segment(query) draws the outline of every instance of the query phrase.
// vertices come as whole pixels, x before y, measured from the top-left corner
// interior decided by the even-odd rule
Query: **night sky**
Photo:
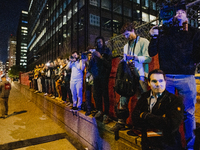
[[[8,40],[11,34],[13,34],[15,37],[16,35],[17,30],[20,14],[22,10],[28,10],[28,0],[0,0],[0,61],[6,62],[8,56],[7,53],[8,44]]]

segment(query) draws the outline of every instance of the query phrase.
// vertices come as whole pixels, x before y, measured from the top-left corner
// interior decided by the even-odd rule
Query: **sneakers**
[[[83,109],[79,108],[76,110],[79,111]]]
[[[100,111],[98,111],[95,115],[94,117],[97,118],[99,118],[104,114]]]
[[[71,103],[67,106],[72,107],[74,105]]]
[[[85,116],[89,116],[91,113],[91,111],[86,111]]]
[[[110,121],[109,117],[106,115],[104,115],[103,118],[103,122],[104,124],[108,124]]]
[[[47,96],[48,94],[49,93],[45,93],[44,96]]]
[[[125,128],[125,125],[124,124],[116,123],[115,126],[114,126],[109,130],[114,132],[117,131],[118,131]]]
[[[50,97],[54,99],[55,99],[55,96]]]
[[[40,91],[37,90],[33,93],[38,93]]]
[[[71,107],[73,108],[69,111],[74,111],[79,109],[76,107]]]
[[[6,119],[7,117],[7,115],[4,115],[0,117],[0,119]]]

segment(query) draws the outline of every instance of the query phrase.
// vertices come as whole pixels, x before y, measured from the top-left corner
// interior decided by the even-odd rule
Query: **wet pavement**
[[[8,106],[9,104],[8,118],[4,119],[0,119],[0,150],[10,150],[14,149],[19,150],[74,150],[78,149],[75,144],[71,144],[69,141],[70,139],[66,134],[65,130],[60,127],[43,113],[38,107],[18,91],[12,83],[12,89],[10,94],[9,101]]]

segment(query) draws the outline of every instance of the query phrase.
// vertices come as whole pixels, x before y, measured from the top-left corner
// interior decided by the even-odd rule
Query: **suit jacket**
[[[149,112],[149,108],[148,99],[150,99],[150,91],[143,93],[141,97],[138,101],[134,110],[132,114],[132,117],[134,126],[143,129],[158,129],[163,131],[163,138],[166,144],[173,144],[175,141],[175,137],[179,131],[179,127],[183,118],[183,103],[181,98],[165,90],[162,95],[162,96],[158,98],[156,103],[152,109],[152,113]],[[142,111],[144,113],[141,115]]]

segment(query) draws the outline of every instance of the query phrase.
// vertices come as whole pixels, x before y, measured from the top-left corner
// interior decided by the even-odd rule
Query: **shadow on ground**
[[[13,113],[7,116],[7,118],[13,116],[24,113],[28,112],[25,110],[23,110],[18,112],[13,112]]]
[[[35,138],[24,140],[8,143],[1,145],[0,146],[0,150],[9,150],[21,148],[30,146],[35,145],[41,144],[54,141],[58,140],[63,139],[66,137],[66,133],[61,133],[57,134],[51,135]]]

